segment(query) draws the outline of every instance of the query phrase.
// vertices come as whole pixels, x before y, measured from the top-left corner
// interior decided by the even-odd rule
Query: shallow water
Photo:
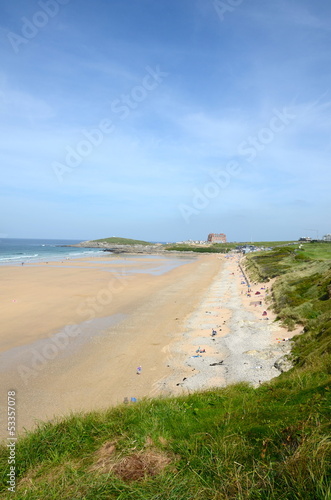
[[[102,255],[103,251],[96,248],[84,248],[65,246],[80,243],[76,240],[60,240],[38,239],[22,239],[0,238],[0,265],[21,266],[22,264],[50,261],[67,259],[68,258],[72,259],[90,256]]]
[[[47,267],[83,269],[97,269],[101,263],[109,265],[98,269],[105,272],[119,273],[122,276],[127,276],[135,274],[151,274],[156,276],[164,274],[182,265],[192,262],[196,257],[186,258],[180,257],[176,258],[172,257],[155,255],[156,256],[146,255],[144,256],[137,256],[141,258],[139,264],[135,262],[137,258],[136,256],[129,257],[126,259],[93,260],[88,260],[80,261],[78,265],[74,265],[69,262],[64,262],[60,264],[47,264]],[[160,263],[148,262],[151,258],[158,259]],[[38,267],[38,264],[31,264],[30,266]],[[144,267],[140,266],[144,263]]]

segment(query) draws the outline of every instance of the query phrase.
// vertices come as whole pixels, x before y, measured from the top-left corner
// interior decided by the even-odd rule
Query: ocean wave
[[[30,255],[26,255],[22,254],[18,256],[6,257],[4,257],[0,258],[0,261],[6,262],[4,261],[19,260],[24,260],[30,258],[35,258],[39,256],[39,254]]]
[[[90,251],[75,252],[71,252],[67,255],[73,256],[86,255],[96,254],[100,254],[103,253],[103,250],[94,250]]]
[[[16,252],[10,255],[9,253],[0,255],[0,264],[19,264],[22,262],[30,263],[28,262],[40,262],[61,261],[67,259],[84,258],[103,255],[103,250],[96,249],[94,250],[83,249],[78,251],[71,251],[65,250],[61,248],[61,251],[54,251],[49,248],[40,248],[39,253],[31,254],[33,253]]]

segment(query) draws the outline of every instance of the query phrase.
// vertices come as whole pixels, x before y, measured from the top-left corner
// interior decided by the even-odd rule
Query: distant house
[[[208,236],[208,237],[207,241],[211,243],[226,243],[226,235],[223,233],[210,233]]]
[[[330,233],[323,236],[323,241],[331,241],[331,235]]]
[[[311,237],[301,237],[300,236],[299,241],[304,241],[308,242],[312,241]]]

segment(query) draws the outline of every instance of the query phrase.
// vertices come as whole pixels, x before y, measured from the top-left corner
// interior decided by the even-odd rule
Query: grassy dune
[[[197,393],[182,397],[146,400],[96,413],[73,415],[62,421],[42,424],[38,430],[19,440],[17,446],[17,486],[15,495],[6,491],[8,450],[4,446],[0,450],[1,489],[0,498],[33,499],[91,499],[177,500],[224,499],[325,500],[331,498],[331,438],[330,434],[331,384],[331,314],[330,304],[331,262],[320,249],[312,245],[306,249],[276,250],[250,256],[246,261],[250,275],[261,276],[266,280],[272,276],[279,276],[273,288],[274,306],[281,321],[292,326],[299,321],[306,332],[293,340],[294,368],[256,389],[242,383],[221,389]]]

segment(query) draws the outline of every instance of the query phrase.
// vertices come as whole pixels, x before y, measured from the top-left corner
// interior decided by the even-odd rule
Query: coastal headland
[[[123,257],[105,254],[105,257],[25,265],[21,267],[7,266],[0,269],[2,283],[1,302],[5,304],[0,335],[0,359],[2,387],[6,390],[14,389],[18,396],[18,430],[32,429],[38,422],[66,415],[70,412],[96,410],[126,401],[133,402],[145,396],[170,395],[213,387],[221,387],[229,383],[244,380],[256,385],[281,373],[273,365],[289,349],[282,333],[272,322],[273,316],[268,310],[268,321],[263,315],[268,292],[262,284],[254,286],[259,293],[259,305],[251,304],[253,299],[247,296],[247,285],[238,265],[238,256],[203,255],[195,256],[128,255]]]
[[[75,244],[68,246],[79,248],[93,248],[107,252],[111,252],[115,254],[125,253],[134,255],[139,254],[153,254],[151,255],[166,253],[166,245],[159,243],[151,243],[140,240],[135,240],[126,238],[114,237],[97,240],[85,241]]]

